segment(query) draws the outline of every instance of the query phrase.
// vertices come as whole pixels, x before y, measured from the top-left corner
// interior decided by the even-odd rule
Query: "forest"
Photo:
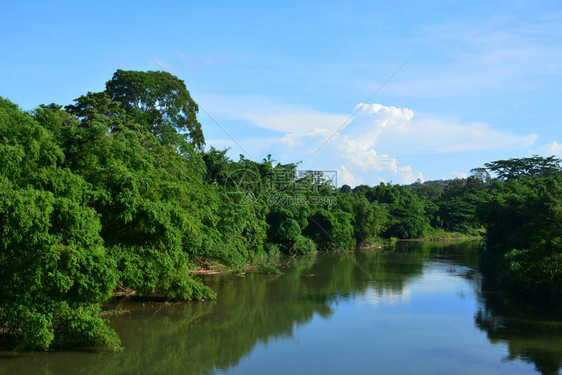
[[[557,304],[562,304],[562,175],[560,158],[535,156],[494,161],[473,169],[467,178],[422,182],[409,185],[386,184],[336,187],[327,172],[299,170],[299,163],[281,164],[269,156],[261,161],[228,158],[226,150],[205,147],[204,135],[197,117],[198,107],[183,81],[167,72],[117,71],[106,84],[105,91],[85,94],[69,105],[45,104],[27,112],[3,97],[0,103],[0,347],[21,350],[41,350],[74,347],[92,347],[113,351],[122,349],[119,338],[100,316],[101,305],[119,292],[177,300],[205,300],[215,298],[217,294],[199,280],[192,270],[219,266],[238,271],[250,264],[267,264],[268,256],[306,254],[318,251],[344,251],[389,240],[464,237],[484,237],[487,245],[480,255],[480,271],[507,289]]]

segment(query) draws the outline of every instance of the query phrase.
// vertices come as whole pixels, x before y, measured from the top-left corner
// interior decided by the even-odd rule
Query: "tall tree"
[[[535,155],[528,158],[514,158],[506,160],[500,160],[488,163],[485,164],[486,168],[496,173],[499,179],[507,181],[520,178],[521,177],[533,177],[551,175],[561,171],[561,165],[562,159],[557,158],[554,156],[546,157],[546,158]]]
[[[196,115],[198,111],[198,106],[192,98],[183,81],[167,72],[155,71],[146,72],[117,70],[110,81],[106,83],[106,92],[113,100],[121,103],[126,112],[134,117],[136,121],[144,125],[161,139],[163,143],[176,144],[179,139],[188,139],[196,148],[202,148],[205,142],[200,123],[197,120]]]

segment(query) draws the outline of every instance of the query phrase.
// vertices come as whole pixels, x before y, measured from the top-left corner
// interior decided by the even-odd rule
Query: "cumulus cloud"
[[[363,184],[362,180],[353,174],[342,164],[338,170],[338,182],[341,186],[342,185],[346,184],[350,186],[355,186]]]
[[[277,133],[278,137],[249,138],[239,141],[244,147],[259,154],[267,151],[284,162],[304,161],[302,167],[313,169],[331,168],[339,164],[340,182],[352,185],[397,179],[401,183],[412,183],[418,180],[424,181],[424,176],[414,162],[421,156],[456,154],[489,150],[529,149],[539,137],[535,134],[519,135],[496,129],[485,123],[462,123],[455,120],[424,115],[418,118],[412,109],[378,104],[359,104],[355,109],[359,109],[353,119],[347,123],[350,114],[331,114],[309,109],[246,98],[221,108],[221,115],[231,118],[242,119],[258,127]],[[543,146],[544,150],[553,150],[560,153],[562,145],[554,142]],[[447,171],[449,175],[463,176],[462,172]]]
[[[390,150],[395,150],[394,155],[409,153],[447,153],[495,149],[512,147],[517,148],[527,147],[533,144],[539,136],[535,134],[520,136],[504,131],[497,130],[485,123],[470,123],[464,124],[448,119],[444,119],[427,116],[418,119],[414,119],[414,112],[407,108],[399,108],[377,104],[363,106],[362,111],[347,129],[354,128],[352,133],[343,137],[343,142],[361,149],[371,149],[376,145],[381,152],[390,153]]]
[[[416,119],[412,109],[376,104],[360,104],[361,109],[351,123],[338,135],[334,137],[332,143],[326,152],[337,148],[337,154],[347,161],[348,170],[360,170],[363,174],[375,172],[390,172],[399,178],[401,183],[411,183],[425,178],[421,172],[413,170],[412,165],[403,165],[398,161],[401,156],[411,156],[431,154],[442,154],[495,149],[528,147],[536,141],[537,135],[518,136],[511,133],[494,129],[487,124],[479,123],[462,124],[451,120],[427,117]]]
[[[403,182],[403,183],[410,184],[415,182],[419,180],[420,182],[424,182],[424,180],[423,173],[419,172],[414,172],[411,167],[410,165],[407,165],[403,167],[399,167],[399,174]]]
[[[358,105],[363,111],[372,114],[378,114],[384,117],[378,121],[380,121],[380,126],[385,127],[388,123],[395,124],[399,125],[402,121],[407,121],[411,120],[414,116],[414,112],[407,108],[402,109],[394,106],[386,106],[376,103],[370,105],[368,104],[362,103]]]
[[[414,117],[414,113],[408,108],[403,109],[392,106],[384,106],[380,104],[366,105],[368,104],[359,104],[361,111],[351,123],[352,128],[345,129],[342,135],[338,135],[334,140],[334,147],[338,149],[338,154],[344,158],[353,169],[360,169],[363,173],[382,172],[391,172],[395,175],[400,177],[402,183],[410,183],[423,178],[420,172],[413,172],[410,165],[401,166],[397,158],[392,156],[388,153],[377,152],[379,138],[392,127],[400,131]]]

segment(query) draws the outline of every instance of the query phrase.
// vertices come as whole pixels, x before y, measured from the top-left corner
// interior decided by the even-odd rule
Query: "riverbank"
[[[461,368],[472,373],[531,374],[535,365],[557,369],[562,351],[560,325],[555,316],[540,314],[541,306],[530,307],[526,301],[514,301],[498,294],[478,277],[465,277],[463,271],[473,268],[479,253],[479,242],[461,241],[411,241],[395,243],[396,251],[357,252],[349,254],[326,252],[306,257],[280,258],[291,262],[280,277],[252,276],[239,277],[234,274],[204,276],[205,284],[217,291],[218,299],[210,303],[148,302],[123,301],[115,312],[104,316],[122,339],[124,351],[116,355],[83,350],[64,350],[47,353],[6,354],[6,360],[0,360],[0,374],[39,373],[73,374],[176,373],[200,374],[218,372],[227,374],[304,372],[317,373],[319,366],[324,374],[340,373],[352,365],[356,374],[369,374],[374,366],[381,371],[425,374],[446,373],[449,368]],[[325,356],[326,351],[342,353],[342,356]],[[444,346],[450,355],[441,356]],[[503,328],[497,332],[495,322]],[[409,361],[395,361],[406,357]]]
[[[263,271],[263,268],[274,267],[281,265],[281,263],[275,262],[270,262],[270,260],[279,259],[279,256],[271,256],[260,259],[265,263],[255,263],[246,265],[242,268],[231,268],[219,263],[206,263],[190,271],[190,275],[206,275],[219,274],[236,273],[240,275],[250,272]],[[359,244],[354,248],[358,250],[366,250],[381,249],[389,245],[400,242],[435,242],[484,240],[483,236],[463,236],[449,235],[451,236],[418,238],[410,239],[379,239],[375,242]],[[312,255],[323,252],[321,251],[316,251],[316,252],[304,254],[285,255],[293,258]]]
[[[448,237],[431,237],[427,238],[409,239],[393,239],[390,241],[394,242],[398,242],[427,241],[446,241],[467,240],[484,240],[485,238],[486,237],[478,236],[474,236],[460,237],[450,236]]]

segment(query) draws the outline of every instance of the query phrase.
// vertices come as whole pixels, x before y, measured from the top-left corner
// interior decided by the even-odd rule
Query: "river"
[[[120,353],[100,353],[85,351],[71,351],[48,353],[0,353],[0,374],[339,374],[558,374],[562,363],[562,319],[547,309],[527,301],[518,301],[499,293],[476,271],[480,241],[459,242],[406,242],[379,249],[278,259],[283,274],[275,275],[248,273],[244,275],[226,274],[204,276],[204,282],[219,292],[217,301],[172,304],[125,302],[120,306],[125,312],[110,319],[110,324],[120,334],[125,350]]]

